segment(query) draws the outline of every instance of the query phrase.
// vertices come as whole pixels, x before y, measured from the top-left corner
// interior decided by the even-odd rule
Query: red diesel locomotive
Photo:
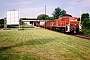
[[[49,21],[47,21],[44,23],[42,27],[46,28],[47,29],[51,29],[56,30],[62,32],[71,32],[76,33],[80,31],[81,31],[81,26],[78,21],[78,18],[77,17],[73,17],[70,15],[66,14],[62,16],[61,16],[57,19]]]

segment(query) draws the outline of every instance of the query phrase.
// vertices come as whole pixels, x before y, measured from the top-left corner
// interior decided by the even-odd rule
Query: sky
[[[89,13],[90,15],[90,0],[0,0],[0,18],[2,18],[6,17],[6,13],[7,11],[15,9],[15,10],[19,10],[19,17],[22,18],[37,18],[37,16],[41,14],[45,14],[45,4],[46,6],[46,14],[50,16],[51,17],[53,12],[55,9],[55,8],[59,7],[63,10],[66,10],[67,14],[71,14],[71,15],[76,17],[80,17],[80,14],[84,13]],[[81,13],[80,12],[81,10]]]

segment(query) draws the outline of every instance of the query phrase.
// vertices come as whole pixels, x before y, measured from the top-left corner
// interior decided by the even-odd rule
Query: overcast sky
[[[44,14],[45,6],[45,4],[47,9],[45,10],[47,10],[46,13],[47,15],[52,16],[52,12],[53,12],[55,8],[60,7],[62,9],[66,10],[67,13],[72,15],[73,16],[79,17],[80,15],[80,10],[82,14],[83,13],[89,13],[90,15],[90,0],[0,0],[0,18],[4,18],[6,15],[6,11],[16,9],[14,10],[19,10],[20,12],[20,19],[21,17],[30,18],[38,18],[36,17],[40,14]]]

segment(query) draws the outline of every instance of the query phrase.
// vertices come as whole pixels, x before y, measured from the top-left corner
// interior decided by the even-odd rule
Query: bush
[[[0,24],[0,28],[4,28],[4,24]]]
[[[82,34],[89,36],[90,36],[90,29],[84,28],[82,30]]]
[[[83,24],[84,28],[85,28],[89,29],[90,27],[90,21],[87,17],[85,20],[84,18]]]
[[[18,25],[9,25],[6,27],[11,28],[18,28]]]

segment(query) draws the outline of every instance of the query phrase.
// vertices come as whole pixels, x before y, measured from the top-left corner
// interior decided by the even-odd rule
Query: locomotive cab
[[[79,30],[78,18],[77,17],[73,17],[70,15],[66,14],[64,15],[59,17],[59,19],[54,20],[54,22],[53,26],[54,30],[60,31],[63,32],[70,32],[77,33]]]
[[[68,31],[66,32],[70,32],[77,33],[79,30],[78,18],[76,17],[69,17],[69,26],[71,27],[67,28]]]

